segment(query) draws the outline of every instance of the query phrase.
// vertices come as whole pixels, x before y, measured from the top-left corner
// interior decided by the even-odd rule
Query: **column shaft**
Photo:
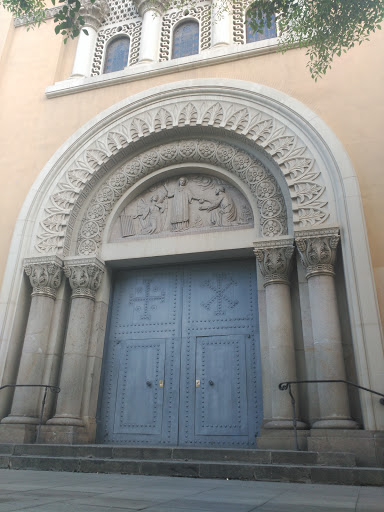
[[[222,9],[223,5],[215,1],[212,7],[212,35],[211,46],[214,47],[229,46],[232,42],[232,32],[231,13],[227,10]]]
[[[94,310],[95,295],[101,281],[104,270],[103,265],[97,257],[91,258],[74,258],[66,261],[64,268],[65,275],[69,278],[70,284],[73,291],[65,345],[60,385],[61,391],[58,398],[55,417],[46,422],[51,425],[60,425],[82,427],[83,421],[81,416],[89,343]]]
[[[92,63],[96,40],[97,36],[97,32],[93,27],[89,26],[83,27],[87,30],[88,34],[87,36],[82,29],[79,36],[77,48],[74,63],[71,78],[79,77],[89,77],[91,74]]]
[[[49,342],[50,329],[57,289],[61,285],[62,263],[60,259],[54,256],[52,257],[32,258],[25,261],[24,267],[33,287],[32,297],[17,380],[17,385],[38,385],[49,384],[49,382],[43,382],[43,378],[45,369]],[[10,415],[2,420],[2,423],[38,424],[40,415],[42,388],[34,387],[16,387]]]
[[[316,376],[317,380],[334,380],[346,378],[341,332],[334,278],[334,265],[336,258],[336,251],[339,240],[338,229],[330,229],[296,233],[296,241],[302,261],[307,270],[307,275],[313,333]],[[357,428],[356,422],[351,419],[348,392],[345,384],[333,383],[319,383],[318,388],[320,415],[319,420],[314,422],[311,428]]]
[[[153,62],[158,61],[161,25],[162,19],[159,13],[153,9],[148,9],[143,14],[139,59],[139,63]]]
[[[296,371],[296,366],[289,277],[291,265],[291,261],[294,250],[292,238],[274,241],[263,241],[255,243],[255,254],[259,263],[260,269],[264,277],[264,284],[266,296],[266,308],[268,343],[270,363],[270,378],[272,406],[272,418],[267,418],[264,427],[268,428],[289,429],[293,428],[293,413],[289,395],[278,388],[280,382],[297,380]],[[306,428],[305,422],[297,421],[297,428]]]

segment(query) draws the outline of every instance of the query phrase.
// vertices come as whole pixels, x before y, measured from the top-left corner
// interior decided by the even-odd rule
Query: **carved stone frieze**
[[[183,101],[172,99],[152,108],[146,107],[142,113],[136,111],[111,125],[108,131],[101,133],[97,140],[85,147],[83,152],[72,162],[50,196],[48,197],[36,242],[36,251],[43,253],[68,255],[76,217],[85,198],[83,192],[92,178],[97,175],[104,164],[132,143],[156,132],[189,126],[202,126],[212,130],[216,127],[245,136],[262,148],[274,159],[284,176],[291,195],[293,219],[294,226],[304,228],[321,225],[329,218],[325,186],[314,158],[290,127],[285,126],[280,119],[275,118],[245,103],[215,99],[208,96],[203,99],[194,99]],[[130,175],[145,172],[146,167],[138,157],[134,163],[136,170],[130,169]],[[169,164],[172,160],[172,153],[177,151],[172,145],[168,145],[162,158]],[[249,182],[253,188],[257,187],[255,177],[250,177]],[[272,234],[275,228],[271,222],[265,226],[266,232],[269,225]],[[206,148],[207,159],[210,153],[208,144]],[[229,171],[235,172],[236,166],[234,170],[229,164]],[[225,163],[224,154],[219,161]],[[230,150],[236,152],[235,147]]]
[[[79,13],[83,18],[85,22],[84,27],[92,27],[96,32],[108,16],[110,11],[109,6],[107,0],[81,0],[81,7]]]
[[[221,179],[211,176],[199,174],[187,174],[165,180],[153,185],[137,197],[126,206],[112,228],[111,240],[118,240],[122,238],[130,239],[142,236],[147,237],[162,233],[190,232],[221,229],[233,229],[253,226],[253,214],[249,203],[237,189]],[[89,234],[98,232],[87,222],[86,225],[90,231]]]
[[[294,251],[293,239],[286,239],[282,240],[266,241],[254,242],[255,247],[254,252],[259,264],[259,267],[264,278],[264,287],[273,284],[283,283],[284,284],[290,284],[290,275],[292,260],[292,258]]]
[[[28,258],[24,260],[24,271],[29,278],[33,289],[32,296],[38,295],[43,296],[47,296],[55,299],[56,297],[57,290],[60,286],[62,277],[63,269],[62,260],[56,256],[49,256],[45,257]]]
[[[321,230],[305,230],[295,232],[295,237],[296,245],[299,251],[302,263],[306,269],[306,275],[307,279],[315,275],[319,275],[324,274],[333,276],[338,244],[340,239],[339,228],[330,228]]]
[[[100,245],[102,233],[108,216],[117,200],[139,179],[171,163],[199,162],[214,164],[232,172],[248,185],[255,197],[256,196],[260,214],[260,231],[262,236],[269,237],[286,234],[287,230],[286,210],[284,200],[276,181],[263,165],[245,152],[226,144],[208,140],[192,140],[184,141],[168,144],[154,148],[133,159],[115,172],[99,189],[89,206],[79,232],[77,253],[84,255],[96,254]],[[142,210],[154,209],[153,215],[158,215],[157,210],[162,207],[158,197],[155,203],[149,198],[146,206],[142,205]],[[170,222],[169,231],[183,231],[186,227]],[[220,209],[212,209],[210,218],[218,223]],[[218,196],[228,203],[231,199],[225,191]],[[221,222],[228,223],[231,217],[223,215]],[[128,219],[124,229],[132,230],[132,223],[128,224]],[[146,235],[153,228],[145,225]],[[202,208],[208,207],[208,202],[200,204]],[[173,193],[168,190],[168,196]]]
[[[84,258],[80,259],[66,260],[64,264],[64,272],[69,281],[72,291],[72,298],[88,298],[94,300],[96,292],[100,286],[104,271],[104,264],[98,258],[95,257],[91,258]]]

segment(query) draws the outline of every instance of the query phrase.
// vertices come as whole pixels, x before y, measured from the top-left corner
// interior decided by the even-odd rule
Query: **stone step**
[[[261,464],[242,462],[188,460],[190,461],[150,459],[145,460],[133,459],[113,459],[86,457],[59,457],[47,456],[2,454],[0,458],[0,468],[93,473],[109,473],[164,476],[230,479],[271,481],[352,485],[363,485],[384,486],[384,468],[368,468],[346,467],[310,465]]]
[[[24,455],[28,456],[71,457],[77,457],[105,459],[158,460],[225,462],[241,462],[257,464],[312,465],[351,467],[356,466],[355,455],[350,453],[297,451],[285,450],[262,450],[228,449],[178,448],[154,447],[140,447],[105,445],[53,445],[43,444],[39,445],[33,444],[0,444],[0,454],[20,456]]]

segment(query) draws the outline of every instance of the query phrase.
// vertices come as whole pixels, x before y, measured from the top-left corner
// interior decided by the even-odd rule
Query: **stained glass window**
[[[109,43],[107,48],[104,69],[104,73],[108,73],[121,70],[125,68],[128,62],[128,58],[130,45],[130,41],[128,37],[123,36],[115,39]]]
[[[268,29],[266,24],[266,20],[264,18],[264,29],[262,33],[256,32],[254,33],[253,29],[250,27],[250,23],[251,19],[248,13],[246,19],[246,42],[249,43],[263,40],[276,37],[277,35],[275,18],[273,17],[270,30]]]
[[[173,36],[172,55],[172,59],[174,59],[191,55],[198,54],[199,52],[199,26],[198,22],[193,21],[189,20],[178,25],[174,31]]]

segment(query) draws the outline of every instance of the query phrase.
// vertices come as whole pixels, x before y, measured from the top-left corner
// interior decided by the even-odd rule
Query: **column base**
[[[7,416],[1,420],[1,424],[14,424],[25,425],[23,424],[36,425],[40,423],[40,422],[39,418],[35,417],[17,416]]]
[[[293,430],[293,420],[279,419],[281,420],[271,420],[264,423],[263,428],[266,429],[276,429],[289,430]],[[301,421],[297,420],[296,423],[296,429],[299,430],[306,430],[309,428],[307,424]]]
[[[348,419],[333,419],[322,419],[314,422],[311,427],[313,429],[359,429],[358,424],[354,420]]]
[[[256,440],[257,449],[288,450],[295,450],[295,441],[293,429],[268,429],[262,428]],[[297,430],[298,446],[299,450],[303,451],[307,450],[307,438],[310,432],[309,430]]]
[[[90,438],[89,434],[84,426],[83,427],[66,425],[42,425],[40,433],[40,443],[49,444],[87,444],[93,441]]]
[[[36,437],[36,426],[27,424],[24,425],[20,424],[6,424],[0,423],[0,443],[27,444],[35,443]]]
[[[62,415],[64,416],[56,416],[53,418],[47,421],[47,425],[60,425],[67,426],[84,427],[84,424],[81,418],[77,417],[70,416],[66,416]]]
[[[310,435],[308,438],[308,450],[319,452],[346,452],[353,453],[356,457],[356,463],[358,466],[373,467],[384,467],[384,431],[353,430],[331,429],[316,429],[310,431]]]

